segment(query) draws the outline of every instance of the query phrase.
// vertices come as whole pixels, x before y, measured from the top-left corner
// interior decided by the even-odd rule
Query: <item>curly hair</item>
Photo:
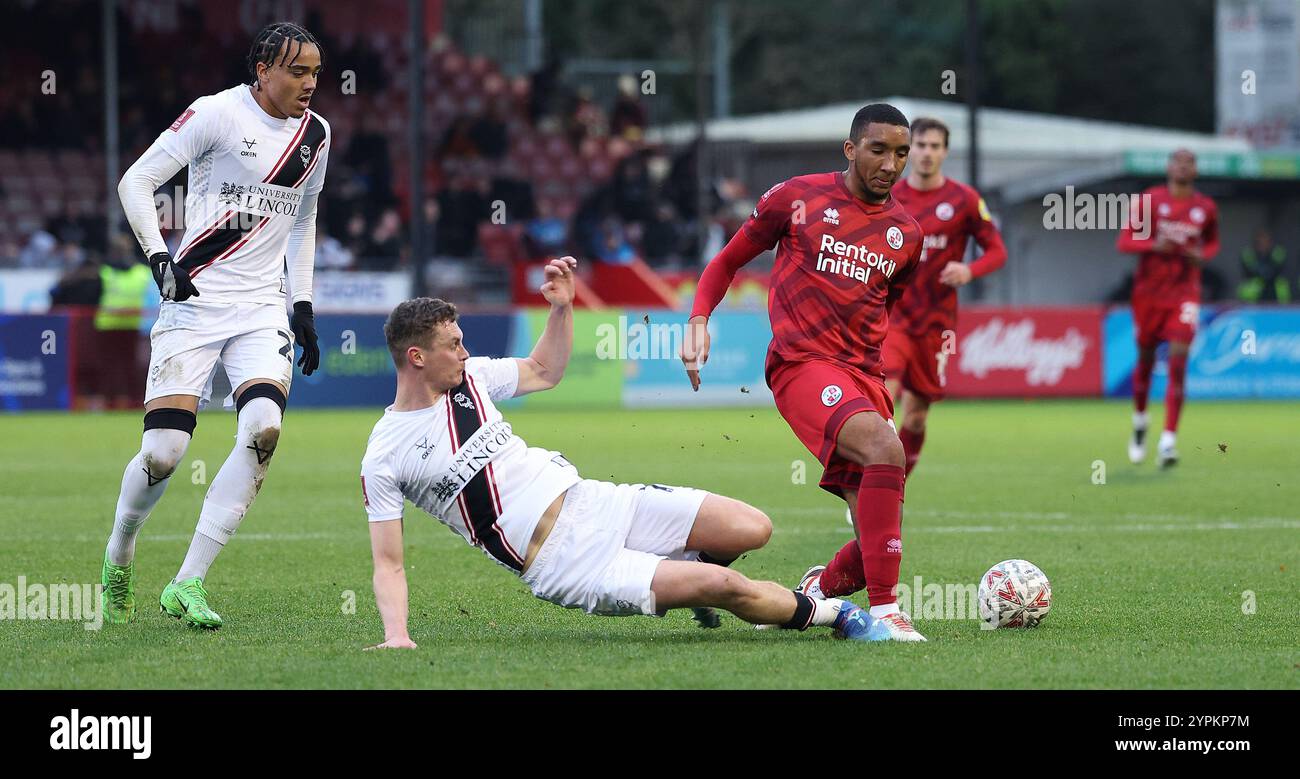
[[[404,301],[394,308],[388,317],[383,328],[387,346],[397,366],[402,366],[406,349],[412,346],[424,346],[429,344],[434,329],[440,325],[457,320],[458,312],[452,303],[437,298],[421,297]]]
[[[325,53],[323,47],[311,32],[298,25],[290,22],[279,22],[266,25],[257,35],[246,58],[246,66],[255,83],[258,83],[256,65],[263,62],[268,68],[273,66],[283,44],[287,41],[299,43],[296,47],[292,45],[284,46],[284,53],[280,58],[279,64],[287,66],[295,62],[306,44],[315,45],[320,53],[322,68],[325,61]]]

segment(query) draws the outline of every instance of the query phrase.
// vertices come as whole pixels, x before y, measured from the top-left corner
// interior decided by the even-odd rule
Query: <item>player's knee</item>
[[[144,465],[153,480],[160,480],[169,477],[177,468],[186,451],[197,421],[195,413],[183,409],[166,408],[149,411],[145,416],[141,455]]]
[[[731,569],[714,566],[716,570],[710,572],[709,590],[711,595],[721,604],[733,604],[747,597],[750,593],[750,581],[741,574]]]
[[[918,407],[908,410],[902,425],[904,428],[913,433],[920,433],[924,432],[927,420],[928,413],[928,409]]]
[[[770,519],[766,513],[754,507],[745,505],[745,510],[741,520],[741,530],[739,534],[746,550],[758,549],[766,545],[770,539],[773,527]]]
[[[882,464],[902,466],[905,462],[904,449],[895,431],[886,424],[881,425],[863,429],[859,433],[840,442],[839,450],[842,455],[851,461],[862,466]]]
[[[242,431],[259,451],[270,453],[274,452],[280,436],[283,413],[286,403],[286,398],[282,390],[276,385],[268,383],[258,383],[247,388],[236,402]]]

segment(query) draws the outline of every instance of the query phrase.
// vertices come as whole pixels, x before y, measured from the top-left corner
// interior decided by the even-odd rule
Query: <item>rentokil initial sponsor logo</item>
[[[829,234],[822,234],[816,266],[816,270],[852,278],[864,283],[868,281],[873,270],[880,272],[887,278],[891,278],[897,267],[897,262],[862,245],[854,245],[839,241]],[[901,230],[898,241],[901,246]]]

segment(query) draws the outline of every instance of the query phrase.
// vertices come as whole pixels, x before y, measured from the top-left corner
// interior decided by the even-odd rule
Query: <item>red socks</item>
[[[865,466],[857,497],[856,515],[858,540],[840,548],[821,576],[821,590],[828,598],[853,592],[866,587],[870,604],[886,604],[894,601],[901,561],[901,501],[905,469],[895,466],[878,464]]]
[[[866,584],[861,552],[857,539],[851,539],[839,550],[827,565],[820,578],[820,588],[825,597],[840,597],[854,593],[864,588]]]
[[[923,428],[920,432],[914,432],[906,427],[899,429],[899,437],[904,449],[905,457],[905,474],[910,475],[918,460],[925,438],[925,432]]]
[[[1166,393],[1166,408],[1165,431],[1176,432],[1184,396],[1184,388],[1187,365],[1187,354],[1170,355],[1168,362],[1168,381]]]
[[[1146,411],[1152,375],[1155,363],[1154,355],[1149,360],[1144,358],[1140,351],[1133,375],[1133,393],[1135,410],[1140,414]]]

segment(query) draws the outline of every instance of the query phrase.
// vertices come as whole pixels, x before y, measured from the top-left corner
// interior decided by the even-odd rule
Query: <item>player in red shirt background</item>
[[[1165,424],[1157,449],[1157,464],[1164,469],[1177,463],[1176,433],[1182,405],[1189,348],[1195,334],[1199,314],[1201,267],[1219,252],[1217,204],[1210,198],[1192,187],[1197,174],[1196,157],[1189,149],[1178,149],[1171,154],[1167,168],[1167,183],[1144,190],[1137,204],[1138,218],[1131,218],[1122,229],[1116,246],[1120,251],[1140,255],[1132,292],[1132,307],[1138,347],[1138,359],[1133,378],[1134,414],[1128,457],[1135,465],[1146,457],[1147,404],[1157,345],[1162,341],[1169,342]],[[1135,233],[1132,226],[1149,226],[1143,237]]]
[[[907,163],[911,137],[906,117],[891,105],[870,104],[856,113],[842,151],[850,163],[845,171],[799,176],[780,183],[764,194],[747,222],[705,269],[700,280],[681,355],[692,385],[697,391],[710,346],[707,321],[741,266],[775,246],[776,258],[769,284],[769,312],[773,334],[766,361],[766,374],[778,411],[825,469],[820,486],[847,501],[854,515],[857,538],[851,554],[839,553],[828,568],[836,577],[868,589],[874,637],[903,641],[925,641],[895,602],[902,551],[900,506],[904,476],[904,453],[892,422],[893,410],[881,367],[881,346],[887,332],[889,309],[902,293],[923,248],[920,227],[889,194]]]
[[[915,467],[924,441],[929,407],[944,397],[946,384],[945,366],[957,347],[955,337],[959,287],[1003,267],[1008,253],[981,196],[975,189],[945,176],[941,170],[948,153],[949,128],[936,118],[916,118],[911,124],[912,146],[908,176],[893,189],[893,196],[921,226],[924,234],[923,254],[907,289],[891,315],[889,335],[884,344],[884,367],[891,396],[901,405],[903,418],[899,434],[905,453],[907,475]],[[963,262],[968,240],[973,237],[983,254],[970,264]]]

